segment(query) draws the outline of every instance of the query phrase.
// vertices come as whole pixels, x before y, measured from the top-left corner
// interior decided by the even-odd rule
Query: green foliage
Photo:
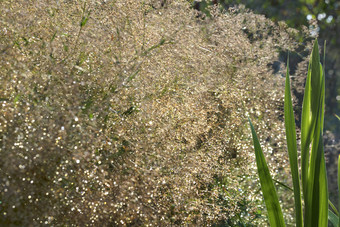
[[[288,149],[290,168],[291,166],[291,173],[293,182],[294,194],[295,209],[296,225],[298,227],[302,227],[303,221],[302,205],[301,204],[300,184],[298,168],[297,146],[296,142],[295,119],[293,109],[291,94],[290,88],[289,69],[289,61],[287,61],[287,67],[285,87],[285,102],[284,108],[285,114],[285,120],[286,136]]]
[[[324,77],[319,55],[317,39],[314,44],[314,46],[308,70],[302,113],[301,138],[301,165],[302,171],[301,175],[303,192],[305,205],[305,222],[307,225],[318,224],[321,226],[327,226],[328,214],[328,195],[326,171],[323,148],[322,136],[323,132],[324,98]],[[312,144],[311,153],[309,151],[310,146]]]
[[[268,216],[269,220],[271,226],[285,226],[281,209],[276,191],[274,185],[273,181],[270,175],[269,170],[258,139],[254,128],[250,120],[249,121],[251,128],[253,139],[256,157],[256,162],[262,190],[264,198],[268,212]]]
[[[287,68],[286,80],[285,101],[285,119],[287,143],[293,181],[295,203],[296,219],[296,226],[302,226],[302,219],[305,226],[328,226],[328,219],[336,226],[339,218],[333,212],[328,210],[328,194],[326,168],[322,140],[324,116],[324,102],[325,86],[324,73],[320,61],[317,39],[314,44],[309,64],[302,113],[301,140],[301,175],[302,189],[304,201],[304,219],[302,216],[300,182],[298,173],[296,141],[294,117],[291,99],[290,90],[289,73]],[[272,221],[273,217],[278,216],[282,216],[280,208],[275,208],[269,205],[278,203],[278,199],[273,199],[269,197],[276,193],[273,187],[269,188],[261,178],[265,178],[267,182],[273,182],[268,171],[265,172],[261,171],[266,162],[263,155],[258,139],[252,124],[250,123],[253,137],[259,175],[261,181],[261,185],[269,215],[269,219],[272,226],[284,226],[284,222],[279,224]]]

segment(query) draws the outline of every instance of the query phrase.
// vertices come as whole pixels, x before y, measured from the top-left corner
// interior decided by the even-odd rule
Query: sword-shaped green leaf
[[[339,219],[337,215],[335,214],[330,210],[329,211],[329,217],[328,217],[330,221],[333,225],[335,227],[339,226],[338,225]]]
[[[308,168],[309,158],[309,147],[311,142],[311,138],[313,133],[313,127],[311,127],[312,119],[310,108],[311,91],[310,87],[311,73],[311,69],[310,64],[309,64],[306,82],[305,85],[305,89],[304,93],[303,104],[301,120],[301,172],[302,186],[305,204],[306,206],[306,199],[307,191],[306,193],[307,179]]]
[[[303,215],[301,201],[301,195],[299,175],[298,169],[297,146],[296,142],[295,121],[292,103],[289,74],[289,58],[287,62],[287,67],[285,87],[284,113],[285,119],[286,136],[288,149],[289,159],[291,171],[293,181],[294,197],[295,207],[295,211],[296,227],[303,227]]]
[[[305,205],[305,226],[328,226],[328,196],[327,179],[322,139],[324,110],[324,95],[325,91],[324,84],[324,76],[320,60],[317,41],[316,39],[313,49],[309,65],[305,89],[305,93],[303,103],[301,134],[301,148],[302,182]],[[311,143],[311,154],[309,150]]]
[[[281,209],[273,182],[264,156],[257,136],[253,126],[249,118],[249,121],[251,128],[253,140],[255,151],[257,167],[262,191],[264,198],[268,214],[269,221],[271,226],[276,227],[281,227],[285,226],[285,225]]]

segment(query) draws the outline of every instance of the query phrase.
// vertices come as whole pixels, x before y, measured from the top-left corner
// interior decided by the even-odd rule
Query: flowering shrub
[[[171,225],[198,224],[203,225],[224,224],[233,225],[240,224],[257,225],[267,223],[260,213],[265,209],[259,189],[253,182],[257,178],[251,140],[247,128],[247,115],[252,118],[262,139],[266,156],[272,157],[268,164],[275,178],[283,182],[287,181],[284,173],[289,171],[284,144],[283,108],[284,82],[280,69],[274,76],[271,65],[278,60],[279,50],[294,51],[299,45],[294,39],[296,31],[281,24],[277,25],[260,15],[256,15],[239,6],[225,13],[213,8],[208,19],[193,9],[187,1],[108,1],[14,1],[0,1],[0,42],[0,160],[0,224],[24,226],[45,224],[52,225],[103,225],[107,226],[126,225]],[[286,220],[291,220],[291,206],[287,204]]]

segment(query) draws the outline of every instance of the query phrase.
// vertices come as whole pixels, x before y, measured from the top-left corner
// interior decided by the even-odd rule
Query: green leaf
[[[293,192],[294,190],[292,188],[285,184],[275,179],[273,179],[273,183],[274,182],[278,185],[284,188]]]
[[[324,95],[325,91],[324,84],[324,77],[319,55],[317,39],[316,39],[313,49],[309,65],[303,104],[301,133],[302,171],[302,181],[305,205],[305,226],[328,226],[328,196],[327,179],[322,137],[324,110]],[[309,150],[310,144],[312,144],[311,152],[309,155]]]
[[[334,205],[329,199],[328,202],[330,206],[337,216],[339,215],[338,211]]]
[[[286,226],[285,225],[281,209],[273,182],[264,156],[257,136],[253,126],[249,118],[249,123],[250,123],[255,151],[257,167],[261,185],[262,190],[268,214],[269,221],[271,226],[276,227]]]
[[[84,27],[86,24],[88,20],[88,16],[84,16],[83,15],[82,20],[80,24],[81,27]]]
[[[54,32],[54,33],[50,41],[50,42],[54,42],[52,41],[56,38],[57,32]]]
[[[278,185],[288,190],[293,192],[293,189],[287,185],[281,182],[274,179],[273,178],[273,182],[274,182]],[[328,201],[328,202],[330,206],[334,212],[335,215],[338,216],[339,216],[339,214],[336,208],[333,203],[329,200]],[[331,211],[331,209],[328,210]]]
[[[145,56],[148,54],[153,50],[160,47],[165,44],[166,44],[166,40],[167,39],[163,38],[159,41],[159,43],[152,46],[146,50],[140,55]]]
[[[311,76],[311,65],[309,64],[304,94],[302,111],[301,122],[301,170],[302,186],[304,197],[305,203],[307,199],[307,194],[306,190],[307,184],[307,178],[309,159],[309,148],[311,141],[312,136],[313,134],[312,119],[310,108],[311,98],[311,90],[310,86]]]
[[[321,128],[318,138],[314,140],[318,142],[313,143],[311,156],[310,171],[310,175],[308,181],[310,191],[313,190],[310,203],[312,207],[308,207],[312,210],[312,217],[313,223],[320,223],[314,226],[328,226],[328,193],[326,169],[324,154],[322,137]]]
[[[139,68],[138,70],[130,75],[127,79],[126,83],[128,83],[134,79],[140,71]]]
[[[15,96],[13,103],[14,101],[14,105],[15,104],[20,100],[21,96],[22,95],[18,94]]]
[[[303,216],[302,207],[300,183],[299,176],[298,167],[297,148],[296,139],[295,124],[295,120],[293,110],[291,94],[290,86],[289,71],[289,58],[287,61],[287,69],[286,76],[285,91],[284,112],[285,120],[286,136],[288,149],[289,159],[291,171],[293,182],[294,195],[296,222],[296,227],[303,227]]]
[[[85,26],[89,18],[90,12],[87,13],[87,16],[85,16],[86,6],[87,2],[85,0],[82,10],[83,10],[83,14],[82,19],[80,25],[81,28]]]
[[[338,216],[334,214],[330,209],[328,215],[329,215],[328,218],[334,227],[337,227],[338,225],[339,220]]]
[[[334,114],[335,116],[335,118],[336,116],[339,121],[340,119],[340,117],[338,115]]]

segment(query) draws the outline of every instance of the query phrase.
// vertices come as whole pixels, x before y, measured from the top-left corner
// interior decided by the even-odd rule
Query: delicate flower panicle
[[[227,12],[211,9],[211,17],[204,17],[192,8],[187,1],[135,1],[131,0],[105,1],[1,1],[0,6],[0,107],[0,225],[36,226],[41,225],[100,226],[161,226],[193,224],[207,226],[214,224],[235,225],[240,222],[264,225],[266,220],[258,217],[264,207],[256,179],[256,168],[247,126],[247,117],[251,116],[256,123],[265,153],[273,155],[269,164],[275,178],[287,183],[284,173],[288,168],[282,117],[277,118],[283,107],[284,81],[280,74],[284,68],[282,63],[274,76],[271,65],[278,62],[279,49],[293,51],[298,47],[294,39],[296,31],[274,23],[241,7],[234,8]],[[285,209],[292,209],[288,203]]]

